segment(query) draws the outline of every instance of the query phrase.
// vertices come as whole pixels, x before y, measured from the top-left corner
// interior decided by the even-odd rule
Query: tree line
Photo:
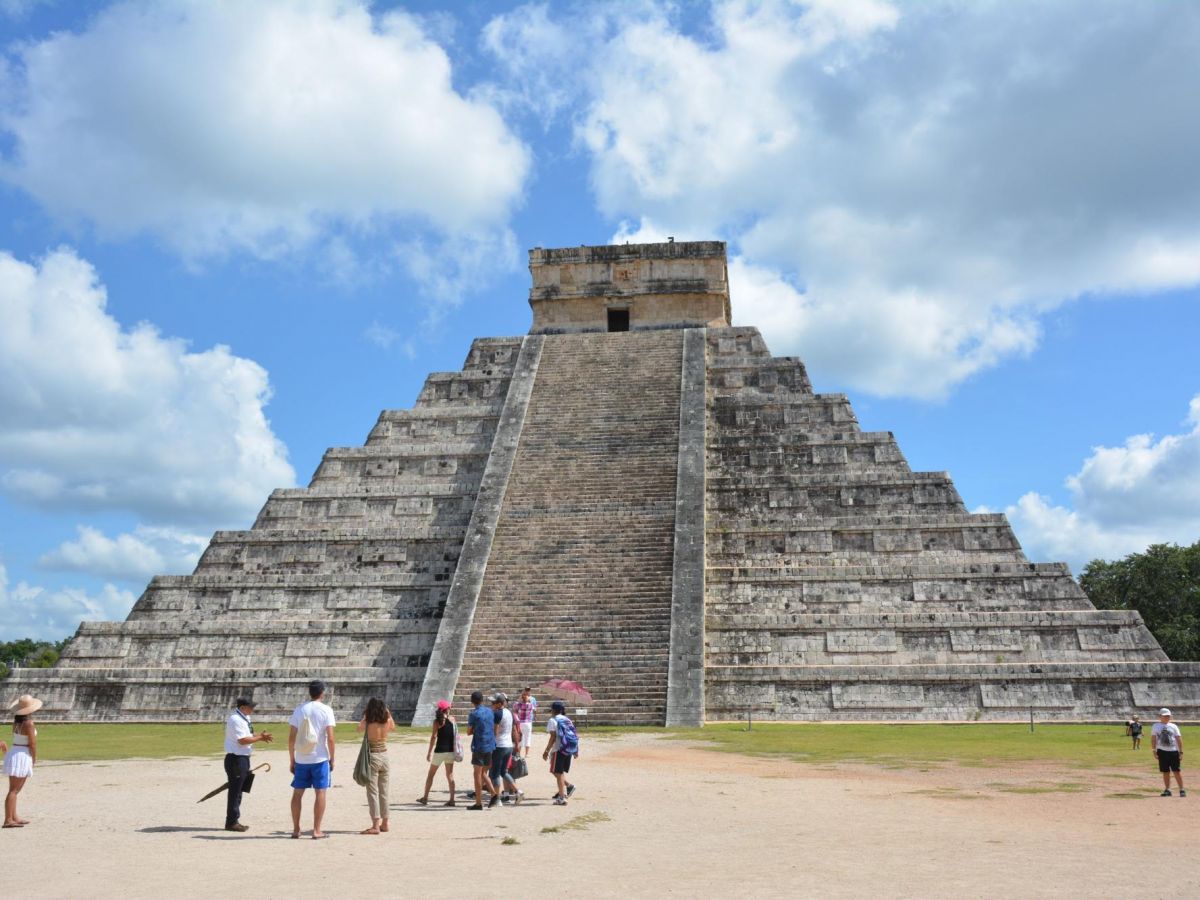
[[[1173,661],[1200,661],[1200,540],[1189,546],[1158,544],[1150,546],[1145,552],[1135,553],[1116,561],[1093,560],[1085,568],[1080,578],[1081,585],[1095,606],[1102,609],[1138,610],[1148,628]]]
[[[55,642],[43,641],[26,638],[8,642],[0,642],[0,678],[6,677],[14,666],[37,668],[47,668],[54,665],[71,639],[71,637]]]

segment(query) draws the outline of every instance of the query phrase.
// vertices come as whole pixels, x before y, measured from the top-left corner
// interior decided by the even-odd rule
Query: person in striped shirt
[[[530,748],[537,705],[537,700],[531,695],[531,688],[527,686],[522,690],[519,701],[513,705],[512,710],[520,726],[521,735],[520,756],[527,756]]]

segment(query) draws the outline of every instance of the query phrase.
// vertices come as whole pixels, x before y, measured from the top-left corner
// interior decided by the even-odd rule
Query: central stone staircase
[[[666,710],[683,331],[547,335],[501,511],[456,688],[456,707],[466,708],[473,689],[515,691],[556,676],[579,681],[593,693],[588,720],[624,724],[662,724]]]

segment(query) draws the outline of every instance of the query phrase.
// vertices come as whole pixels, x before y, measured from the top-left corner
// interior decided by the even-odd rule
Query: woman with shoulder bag
[[[427,755],[430,766],[427,774],[423,796],[417,799],[417,803],[427,806],[433,781],[439,767],[444,766],[449,789],[449,799],[444,806],[455,806],[455,786],[453,774],[454,765],[458,758],[457,724],[451,712],[451,704],[445,700],[440,700],[437,705],[436,716],[432,728]]]
[[[387,736],[395,727],[390,711],[382,700],[373,697],[369,700],[363,717],[357,727],[359,731],[364,731],[369,755],[369,773],[365,784],[372,825],[359,833],[367,835],[376,835],[389,830],[388,802],[389,762],[387,755]]]

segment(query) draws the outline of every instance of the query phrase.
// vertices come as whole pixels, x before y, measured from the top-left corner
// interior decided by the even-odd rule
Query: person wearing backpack
[[[555,805],[566,805],[568,799],[575,791],[575,786],[565,779],[570,770],[572,761],[579,756],[579,742],[577,732],[571,719],[565,715],[565,703],[556,699],[551,705],[552,715],[547,724],[547,732],[551,735],[542,758],[550,761],[550,772],[556,776],[557,792],[553,799]]]
[[[1152,750],[1162,776],[1164,788],[1160,796],[1169,797],[1173,794],[1170,789],[1170,778],[1173,771],[1180,797],[1186,797],[1181,771],[1183,748],[1183,741],[1179,727],[1171,721],[1171,710],[1164,707],[1159,712],[1160,721],[1152,726]]]
[[[315,794],[312,838],[318,840],[329,836],[320,830],[326,806],[326,792],[330,785],[335,759],[334,712],[323,700],[327,687],[321,680],[314,680],[308,685],[310,700],[298,706],[290,717],[288,746],[291,771],[293,775],[291,809],[293,824],[292,838],[299,838],[303,794],[306,789],[312,788]]]

